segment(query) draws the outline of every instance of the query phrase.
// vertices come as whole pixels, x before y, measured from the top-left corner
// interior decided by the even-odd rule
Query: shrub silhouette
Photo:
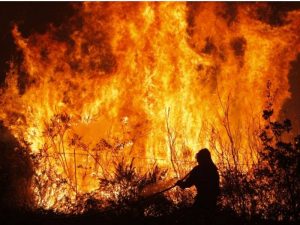
[[[103,178],[99,179],[100,185],[99,190],[106,191],[111,193],[107,201],[106,208],[113,210],[118,214],[129,214],[137,216],[143,216],[146,212],[154,216],[162,215],[168,213],[172,205],[170,201],[162,195],[155,196],[154,198],[145,199],[141,194],[143,188],[158,181],[163,179],[167,171],[159,169],[157,166],[154,166],[152,170],[145,174],[138,173],[134,165],[134,157],[130,162],[126,162],[123,158],[121,161],[115,163],[115,170],[114,175],[109,178]]]
[[[260,136],[264,148],[259,151],[260,161],[260,165],[255,172],[255,177],[260,180],[260,187],[261,191],[265,192],[268,197],[265,199],[267,217],[279,220],[299,220],[300,182],[299,164],[300,162],[300,135],[293,135],[292,130],[292,124],[290,120],[286,119],[282,122],[272,121],[273,109],[268,109],[263,111],[263,117],[266,122],[265,126],[260,135]]]
[[[4,125],[0,122],[0,150],[1,154],[0,161],[0,210],[15,209],[19,207],[26,208],[30,205],[32,198],[30,189],[31,179],[33,173],[31,161],[26,148],[21,146],[17,140]]]

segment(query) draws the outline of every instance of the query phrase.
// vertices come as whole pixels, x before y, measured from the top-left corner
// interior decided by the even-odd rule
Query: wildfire
[[[0,108],[0,118],[18,139],[29,143],[31,154],[39,158],[39,165],[34,177],[47,186],[42,195],[40,186],[33,184],[37,205],[46,208],[62,209],[66,198],[76,201],[76,194],[92,192],[99,187],[98,177],[109,175],[115,161],[136,159],[136,165],[139,171],[146,171],[156,163],[173,171],[168,176],[181,176],[194,160],[195,153],[202,147],[211,148],[215,162],[225,157],[232,163],[237,156],[243,164],[253,160],[251,145],[256,141],[251,137],[257,129],[266,99],[265,91],[268,80],[272,82],[271,91],[276,96],[274,107],[279,112],[285,100],[290,97],[288,76],[291,62],[300,50],[300,11],[290,11],[285,18],[286,23],[279,26],[271,25],[259,19],[258,10],[268,6],[261,4],[246,4],[204,3],[199,4],[142,2],[144,3],[84,3],[77,8],[78,12],[68,25],[52,27],[45,34],[33,34],[25,39],[16,26],[12,31],[17,45],[23,55],[22,64],[11,61],[11,67],[6,79],[6,87],[1,90]],[[63,177],[59,185],[54,184],[53,180]]]

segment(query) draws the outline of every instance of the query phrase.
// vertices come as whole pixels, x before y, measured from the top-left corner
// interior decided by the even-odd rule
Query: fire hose
[[[161,194],[170,190],[177,186],[178,182],[176,182],[176,183],[166,188],[151,195],[140,199],[134,203],[136,204],[145,203],[143,202],[149,200],[149,199]],[[186,176],[179,180],[183,181],[190,175],[190,171]],[[108,210],[104,212],[107,213],[108,213],[113,211],[117,209],[111,209],[113,210]],[[121,209],[124,206],[120,206]]]
[[[168,191],[177,186],[177,183],[176,183],[171,186],[169,186],[169,187],[162,190],[151,195],[145,198],[148,198],[146,199],[153,197],[154,197]]]
[[[170,190],[177,186],[177,181],[176,183],[166,188],[151,195],[145,198],[144,199],[144,200],[147,199],[154,197]],[[183,181],[189,176],[191,172],[190,172],[187,174],[181,179],[179,180]]]

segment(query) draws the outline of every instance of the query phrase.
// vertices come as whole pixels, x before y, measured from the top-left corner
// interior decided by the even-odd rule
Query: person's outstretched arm
[[[195,175],[196,167],[194,167],[191,172],[186,176],[188,177],[182,180],[177,181],[176,185],[177,185],[182,189],[188,188],[194,185],[195,183]]]

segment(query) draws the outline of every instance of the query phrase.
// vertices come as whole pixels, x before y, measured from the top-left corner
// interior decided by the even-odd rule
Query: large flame
[[[31,154],[40,156],[43,163],[35,174],[41,182],[48,182],[48,198],[44,199],[39,198],[38,186],[33,187],[36,193],[37,204],[45,208],[54,207],[53,196],[55,192],[58,199],[67,196],[74,199],[74,193],[90,192],[98,187],[97,177],[108,174],[113,160],[137,158],[136,165],[141,171],[145,171],[155,163],[168,167],[179,176],[183,175],[183,169],[173,162],[192,162],[196,151],[200,148],[207,147],[211,149],[214,159],[218,161],[218,153],[227,148],[238,152],[240,162],[248,161],[251,154],[250,136],[258,127],[262,110],[265,106],[266,96],[266,85],[269,79],[272,83],[271,90],[276,97],[274,101],[274,108],[279,112],[285,100],[290,97],[288,76],[290,64],[300,49],[299,31],[300,11],[290,11],[285,18],[285,22],[279,26],[273,26],[258,19],[257,10],[268,6],[260,4],[243,4],[203,3],[199,4],[173,3],[83,3],[78,9],[76,17],[71,19],[69,24],[56,28],[51,26],[46,34],[33,34],[27,38],[23,37],[16,26],[12,31],[17,45],[23,53],[23,60],[21,64],[12,62],[10,71],[7,75],[6,86],[1,93],[1,102],[0,117],[16,137],[29,143]],[[59,174],[69,178],[73,188],[63,190],[51,184],[46,174]]]

